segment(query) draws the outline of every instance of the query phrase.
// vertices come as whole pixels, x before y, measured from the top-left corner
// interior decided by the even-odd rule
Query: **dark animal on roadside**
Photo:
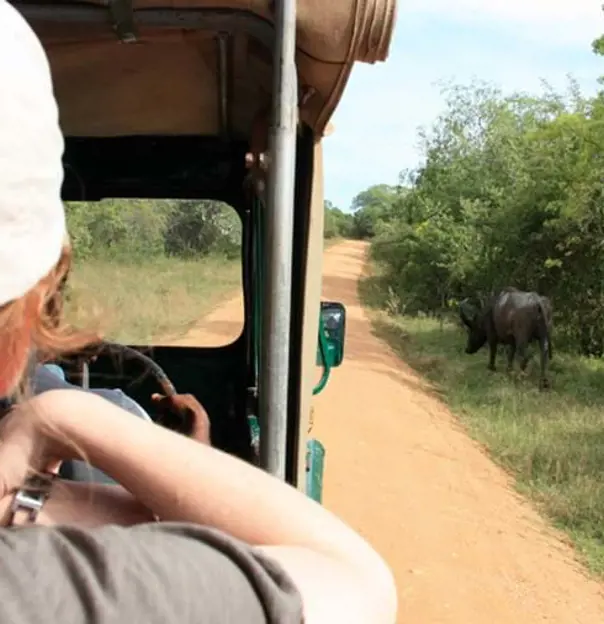
[[[474,355],[486,342],[490,350],[488,368],[494,372],[498,344],[508,345],[508,373],[513,369],[514,359],[517,353],[520,360],[520,368],[524,371],[528,363],[527,348],[530,342],[538,341],[540,349],[540,360],[541,370],[540,385],[541,389],[549,387],[548,368],[552,355],[551,335],[552,325],[552,307],[549,299],[534,292],[521,291],[513,287],[507,287],[498,294],[490,298],[484,306],[476,306],[467,299],[461,302],[459,309],[461,319],[468,330],[468,340],[465,352]]]

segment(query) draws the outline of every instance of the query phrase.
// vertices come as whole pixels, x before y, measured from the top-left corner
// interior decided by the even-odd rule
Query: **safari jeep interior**
[[[106,198],[214,199],[226,202],[236,210],[242,221],[242,276],[244,303],[244,329],[235,341],[222,347],[186,347],[133,345],[160,365],[179,393],[193,393],[209,412],[214,445],[250,461],[252,457],[248,416],[257,410],[258,302],[260,295],[262,206],[257,189],[266,169],[257,155],[266,153],[273,85],[274,0],[89,0],[82,2],[39,0],[14,2],[41,39],[50,59],[63,132],[66,138],[63,200],[96,202]],[[297,5],[297,51],[299,122],[296,165],[290,367],[289,380],[287,480],[296,483],[304,421],[314,385],[320,289],[323,205],[320,141],[356,61],[371,63],[386,58],[394,21],[395,0],[300,0]],[[161,390],[143,362],[131,357],[116,358],[114,352],[102,352],[88,366],[91,387],[121,388],[152,414],[150,394]],[[81,383],[81,359],[74,357],[66,366],[71,382]]]

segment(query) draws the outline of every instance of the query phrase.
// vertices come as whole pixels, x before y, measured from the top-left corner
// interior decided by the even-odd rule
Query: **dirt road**
[[[588,578],[573,558],[572,551],[511,488],[507,476],[462,432],[445,407],[426,392],[420,379],[371,333],[371,325],[358,302],[357,281],[363,269],[366,248],[363,243],[345,242],[326,251],[324,271],[324,298],[345,302],[348,315],[345,363],[335,371],[326,390],[316,399],[313,434],[326,446],[324,504],[365,535],[386,558],[395,572],[399,590],[401,624],[530,624],[544,622],[559,624],[599,624],[604,622],[604,599],[601,584]],[[230,310],[241,310],[232,301],[212,315],[215,322],[228,324]],[[206,322],[201,331],[210,332],[214,322]]]

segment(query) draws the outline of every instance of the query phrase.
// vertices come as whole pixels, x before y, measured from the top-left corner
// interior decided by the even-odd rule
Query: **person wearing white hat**
[[[18,401],[0,420],[0,621],[21,624],[44,621],[65,623],[146,621],[168,624],[245,622],[249,624],[319,624],[337,622],[352,624],[395,624],[397,607],[396,592],[391,571],[369,544],[334,515],[293,488],[250,465],[211,447],[147,422],[93,394],[63,388]],[[50,317],[48,308],[66,271],[65,218],[60,197],[63,145],[47,60],[41,44],[19,13],[4,0],[0,0],[0,333],[0,396],[9,396],[24,382],[31,353],[55,354],[84,345],[95,337],[71,330]],[[121,486],[61,482],[56,476],[57,463],[82,456],[115,479]]]
[[[10,353],[15,347],[9,343],[17,336],[25,341],[12,358],[4,358],[0,366],[0,397],[7,399],[16,388],[13,380],[20,377],[36,351],[47,357],[62,351],[73,350],[96,341],[96,336],[71,331],[65,327],[52,328],[50,314],[33,319],[28,318],[40,299],[49,298],[51,303],[69,268],[71,255],[64,210],[60,195],[63,178],[62,156],[64,144],[58,121],[58,110],[52,91],[51,78],[46,57],[41,45],[29,46],[26,55],[21,56],[18,63],[12,60],[12,51],[30,40],[17,28],[11,28],[11,20],[6,18],[0,48],[4,94],[0,99],[0,116],[2,147],[0,151],[0,220],[0,265],[6,269],[0,273],[0,306],[14,300],[27,308],[27,313],[19,318],[13,314],[12,321],[33,323],[32,331],[6,338],[10,342],[0,346],[1,353]],[[31,383],[34,394],[53,388],[75,388],[46,368],[39,365],[32,376]],[[120,391],[105,389],[90,389],[95,393],[144,418],[150,419],[142,407]],[[165,410],[178,411],[178,397],[170,397],[172,401],[155,402]],[[204,409],[197,403],[192,418],[199,421],[208,420]],[[14,12],[10,5],[3,3],[3,12]],[[10,308],[13,312],[19,306],[15,305]]]

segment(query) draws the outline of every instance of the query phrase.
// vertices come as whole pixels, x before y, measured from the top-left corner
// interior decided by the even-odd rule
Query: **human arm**
[[[119,485],[68,481],[56,479],[49,496],[37,515],[35,524],[39,526],[74,525],[85,528],[94,528],[110,524],[122,526],[128,526],[155,521],[155,515],[137,500],[126,489]],[[0,499],[0,527],[5,527],[10,525],[22,526],[28,523],[26,514],[22,512],[12,517],[11,510],[14,494],[10,493]]]
[[[309,624],[331,622],[336,614],[339,621],[377,624],[394,622],[396,618],[396,594],[391,573],[377,553],[357,534],[331,513],[298,491],[254,467],[218,450],[144,422],[96,397],[73,391],[56,390],[37,397],[25,408],[40,413],[40,422],[47,426],[48,435],[59,441],[68,440],[85,454],[89,462],[116,479],[142,503],[164,520],[186,521],[217,528],[244,542],[263,549],[291,575],[302,594]]]
[[[161,424],[168,423],[177,426],[168,426],[168,428],[176,430],[202,443],[210,444],[210,420],[206,411],[199,401],[191,394],[176,394],[168,396],[156,393],[151,395],[151,400],[157,413],[156,421]],[[101,388],[83,388],[70,383],[46,366],[38,364],[35,369],[32,381],[32,389],[34,396],[51,390],[66,389],[76,389],[80,391],[99,395],[118,406],[146,420],[151,420],[149,414],[135,401],[120,390]]]

